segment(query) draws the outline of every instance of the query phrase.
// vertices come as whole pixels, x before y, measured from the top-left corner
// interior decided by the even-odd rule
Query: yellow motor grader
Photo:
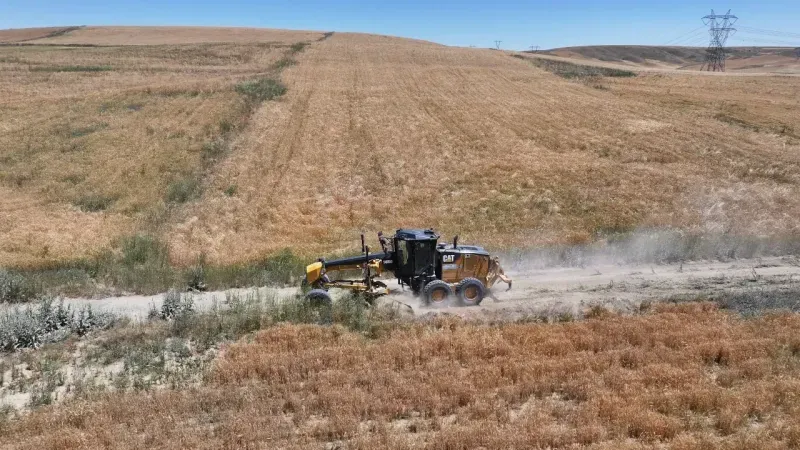
[[[361,293],[371,300],[390,293],[389,287],[379,279],[387,271],[392,272],[402,287],[409,287],[415,295],[420,295],[425,305],[440,306],[455,300],[459,306],[474,306],[480,304],[487,292],[498,279],[506,281],[511,289],[511,280],[505,276],[497,258],[492,256],[481,247],[459,244],[456,236],[451,244],[438,243],[440,237],[433,229],[398,229],[394,236],[388,239],[378,232],[381,252],[371,253],[361,234],[362,255],[327,261],[323,259],[307,266],[305,283],[311,290],[305,295],[309,302],[331,304],[331,298],[327,291],[331,288],[339,288]],[[332,278],[331,273],[361,270],[361,279],[342,279]]]

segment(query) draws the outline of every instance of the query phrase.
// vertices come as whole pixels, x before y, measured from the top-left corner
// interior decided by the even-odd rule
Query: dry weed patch
[[[800,387],[800,361],[797,353],[800,318],[789,314],[746,320],[721,312],[709,304],[659,306],[653,314],[631,317],[610,316],[565,324],[502,324],[494,328],[441,317],[415,324],[391,327],[371,340],[340,327],[280,326],[259,332],[254,338],[226,349],[204,385],[195,389],[125,395],[123,402],[116,398],[43,409],[5,427],[5,439],[21,448],[45,447],[110,446],[119,448],[184,446],[193,447],[261,447],[304,448],[337,445],[348,448],[551,448],[582,446],[613,448],[664,445],[675,448],[744,447],[790,448],[800,444],[797,398]]]

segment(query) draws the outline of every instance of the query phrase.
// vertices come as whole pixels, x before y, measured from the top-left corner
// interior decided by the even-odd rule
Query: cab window
[[[407,242],[403,240],[397,240],[397,252],[400,258],[401,266],[406,267],[408,264],[409,259],[409,255],[407,247]]]

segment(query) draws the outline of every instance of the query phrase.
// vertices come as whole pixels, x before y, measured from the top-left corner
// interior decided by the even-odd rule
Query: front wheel
[[[440,307],[446,305],[453,293],[452,289],[449,284],[441,280],[434,280],[426,285],[423,290],[423,298],[426,304],[430,306]]]

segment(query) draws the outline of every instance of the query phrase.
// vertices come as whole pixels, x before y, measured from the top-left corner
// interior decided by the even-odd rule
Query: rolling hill
[[[541,53],[550,55],[580,60],[620,64],[637,68],[662,69],[701,70],[707,49],[696,47],[644,46],[632,46],[616,45],[614,46],[584,46],[553,49]],[[730,58],[727,62],[727,71],[734,73],[775,73],[796,74],[800,73],[800,61],[794,48],[782,47],[729,47]]]
[[[497,249],[563,243],[585,243],[605,234],[645,227],[677,227],[686,231],[781,236],[798,232],[800,139],[800,86],[794,78],[705,76],[640,71],[639,76],[557,76],[535,57],[491,50],[454,48],[421,41],[363,34],[237,29],[83,27],[53,36],[51,31],[28,32],[26,45],[0,46],[0,265],[33,267],[56,264],[118,248],[123,237],[146,233],[167,243],[173,263],[186,265],[202,257],[219,264],[245,262],[289,248],[306,256],[350,250],[359,232],[408,226],[430,226]],[[259,98],[262,88],[278,94]]]
[[[800,205],[800,77],[784,74],[711,74],[675,69],[692,54],[654,55],[632,63],[618,53],[556,56],[449,47],[422,41],[353,33],[209,28],[68,27],[0,32],[0,227],[0,448],[288,448],[363,449],[538,448],[797,448],[800,444],[800,327],[796,275]],[[522,254],[512,295],[469,308],[415,308],[415,318],[402,313],[392,301],[367,306],[362,295],[338,295],[327,318],[286,285],[310,257],[354,250],[358,232],[431,225],[445,234]],[[538,270],[529,247],[556,244],[553,260],[586,250],[572,247],[618,237],[644,227],[672,228],[668,245],[700,247],[720,236],[732,239],[734,251],[684,265],[682,249],[667,248],[652,261],[673,261],[657,267],[596,258],[584,268]],[[733,261],[736,249],[777,241],[796,246],[794,255]],[[57,294],[81,296],[151,290],[165,295],[53,301]],[[632,235],[619,249],[634,260],[641,247]],[[149,305],[147,319],[138,320],[132,304]],[[65,290],[35,290],[46,281]],[[197,294],[207,288],[250,287]]]

